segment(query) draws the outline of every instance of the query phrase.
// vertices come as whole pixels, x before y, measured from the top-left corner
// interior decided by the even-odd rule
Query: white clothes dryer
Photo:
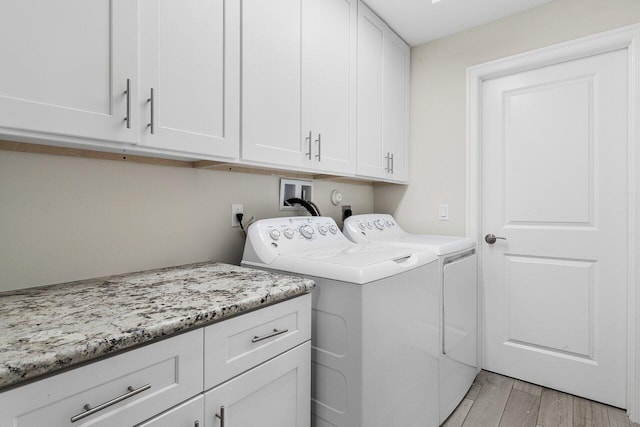
[[[312,417],[314,426],[362,427],[415,426],[438,427],[438,297],[439,289],[437,257],[430,251],[375,244],[355,244],[344,237],[332,219],[325,217],[291,217],[260,220],[249,227],[242,263],[245,266],[296,274],[315,280],[316,287],[312,292]]]
[[[441,317],[439,321],[439,340],[440,344],[439,359],[439,422],[444,422],[463,399],[479,371],[478,355],[477,300],[477,263],[474,242],[467,238],[446,236],[411,234],[403,230],[391,215],[381,214],[353,215],[345,220],[343,234],[352,241],[359,243],[375,242],[397,247],[431,250],[439,256],[439,297]]]

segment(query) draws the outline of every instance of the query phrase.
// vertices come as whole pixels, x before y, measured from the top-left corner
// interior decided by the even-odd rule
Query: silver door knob
[[[496,236],[493,234],[487,234],[485,237],[485,241],[489,244],[495,244],[498,239],[503,240],[508,240],[504,237],[500,237]]]

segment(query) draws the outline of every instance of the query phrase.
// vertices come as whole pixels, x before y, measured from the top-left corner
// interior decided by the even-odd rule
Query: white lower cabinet
[[[310,342],[308,341],[295,348],[218,386],[205,394],[205,423],[207,427],[221,426],[228,427],[304,427],[310,425]]]
[[[25,427],[58,427],[77,426],[106,427],[135,425],[201,392],[203,387],[203,330],[200,329],[190,332],[68,371],[0,394],[0,426]]]
[[[92,363],[0,393],[0,427],[128,427],[231,427],[252,426],[304,427],[310,425],[310,380],[311,294],[301,296]]]

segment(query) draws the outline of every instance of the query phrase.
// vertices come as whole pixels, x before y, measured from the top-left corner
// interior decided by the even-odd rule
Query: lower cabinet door
[[[207,427],[308,427],[310,423],[310,342],[308,341],[272,359],[205,393],[205,418]]]
[[[136,426],[137,427],[204,427],[204,396],[201,394],[196,397],[173,408],[159,415]]]

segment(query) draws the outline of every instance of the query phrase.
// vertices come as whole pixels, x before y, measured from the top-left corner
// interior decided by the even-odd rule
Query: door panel
[[[356,75],[356,46],[357,0],[302,0],[302,66],[303,90],[302,131],[305,137],[312,131],[312,152],[313,168],[342,173],[355,173]],[[322,137],[318,143],[318,135]]]
[[[385,38],[384,53],[385,57],[384,64],[384,127],[383,131],[384,155],[388,152],[391,156],[390,174],[388,178],[395,180],[408,180],[407,158],[409,105],[409,75],[410,51],[408,46],[394,34],[388,33]]]
[[[308,145],[303,139],[308,135],[301,130],[301,0],[279,0],[275,1],[253,0],[242,0],[242,128],[243,132],[242,157],[247,160],[275,164],[304,167],[311,165],[306,156]]]
[[[361,6],[358,23],[358,64],[357,95],[358,99],[357,120],[357,149],[358,157],[357,174],[376,177],[386,177],[385,173],[383,137],[383,94],[384,24],[367,8]]]
[[[621,50],[489,80],[483,83],[483,231],[507,238],[492,245],[483,242],[485,308],[484,365],[486,369],[617,406],[625,407],[626,381],[627,165],[627,51]]]
[[[595,159],[593,149],[595,124],[591,112],[594,107],[593,91],[596,76],[592,75],[543,85],[504,92],[505,112],[505,166],[505,212],[507,224],[550,225],[592,225],[594,163]]]
[[[306,342],[218,386],[205,394],[205,413],[207,426],[221,425],[221,421],[215,415],[221,415],[220,408],[224,405],[224,425],[228,427],[247,427],[252,426],[275,427],[308,427],[310,423],[310,359],[310,342]]]
[[[233,158],[239,154],[239,25],[239,6],[226,0],[192,0],[187,5],[177,0],[142,0],[141,5],[141,39],[142,43],[140,123],[139,127],[144,145],[168,150]],[[150,91],[153,87],[153,134],[151,124],[152,107],[150,100]]]
[[[125,120],[127,100],[125,93],[127,78],[131,83],[130,101],[135,100],[137,72],[137,38],[136,34],[137,4],[126,0],[99,0],[88,2],[80,0],[59,1],[27,0],[8,0],[0,3],[0,39],[7,41],[0,44],[0,57],[6,59],[0,69],[0,113],[2,117],[3,133],[26,131],[40,132],[65,137],[74,137],[136,143],[137,133],[134,128],[136,117],[131,115],[131,128],[127,128]]]

